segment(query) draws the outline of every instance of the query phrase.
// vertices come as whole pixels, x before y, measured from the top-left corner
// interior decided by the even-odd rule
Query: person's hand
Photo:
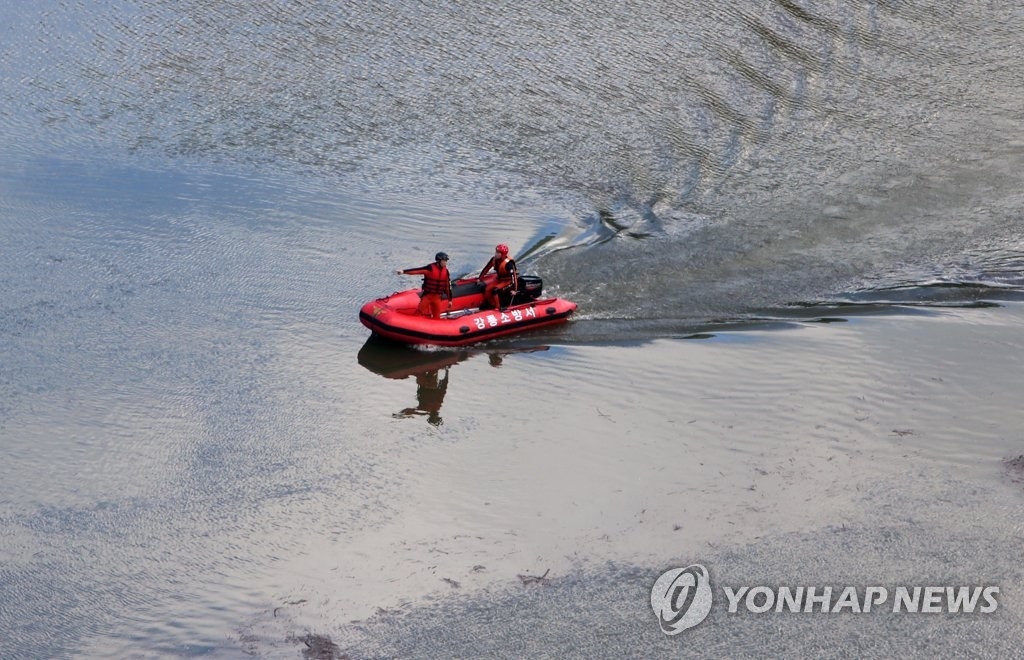
[[[400,270],[396,270],[395,273],[400,275],[403,274],[403,271],[399,269]]]

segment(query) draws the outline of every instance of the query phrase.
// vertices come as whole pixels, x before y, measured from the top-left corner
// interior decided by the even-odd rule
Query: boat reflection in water
[[[425,416],[429,424],[439,426],[444,423],[440,413],[449,382],[450,368],[456,364],[474,357],[486,354],[490,365],[496,368],[500,367],[506,354],[549,350],[546,346],[488,351],[477,349],[422,350],[389,341],[372,335],[358,352],[358,361],[360,365],[372,372],[390,379],[405,379],[413,376],[416,383],[416,406],[404,408],[392,416],[399,418]]]

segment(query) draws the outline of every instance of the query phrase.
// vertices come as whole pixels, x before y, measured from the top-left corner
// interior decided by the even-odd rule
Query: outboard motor
[[[541,296],[543,285],[542,278],[538,276],[528,275],[520,275],[518,278],[518,286],[514,295],[509,301],[505,296],[501,296],[502,307],[510,305],[526,303],[537,299]]]
[[[522,301],[531,300],[535,300],[539,298],[542,292],[543,286],[542,278],[538,276],[528,275],[521,275],[518,279],[518,285],[516,298]]]

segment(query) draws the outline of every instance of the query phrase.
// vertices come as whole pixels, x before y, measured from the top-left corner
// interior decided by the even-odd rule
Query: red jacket
[[[506,256],[500,259],[493,257],[489,260],[478,277],[482,278],[493,268],[497,275],[497,282],[500,284],[512,284],[514,289],[517,282],[517,269],[514,260]]]
[[[451,280],[449,272],[446,266],[442,266],[435,262],[423,267],[403,270],[403,273],[411,275],[423,275],[423,294],[429,294],[434,293],[438,294],[447,293],[449,300],[452,294],[451,285]]]

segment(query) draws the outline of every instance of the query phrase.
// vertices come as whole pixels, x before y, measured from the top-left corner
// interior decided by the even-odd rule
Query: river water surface
[[[511,657],[1016,654],[1023,644],[1021,378],[1024,312],[1022,11],[1011,3],[776,2],[380,3],[328,7],[316,2],[6,1],[0,61],[0,656]],[[477,272],[498,242],[509,243],[523,270],[543,276],[547,292],[577,301],[580,311],[567,326],[460,350],[409,350],[372,341],[356,315],[365,300],[416,284],[392,273],[448,251],[454,274]],[[998,585],[995,614],[730,614],[720,599],[706,622],[678,636],[664,636],[650,607],[650,588],[663,571],[699,562],[720,585]]]

